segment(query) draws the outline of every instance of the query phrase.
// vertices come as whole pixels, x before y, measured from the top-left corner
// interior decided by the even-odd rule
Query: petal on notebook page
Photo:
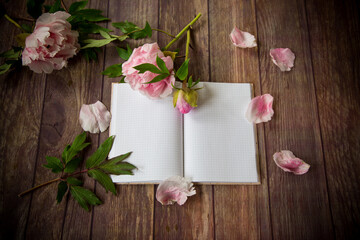
[[[258,96],[252,99],[248,106],[247,112],[246,113],[246,117],[249,122],[256,123],[266,122],[270,121],[274,113],[272,106],[273,102],[273,97],[269,94],[263,94],[265,95]]]
[[[281,71],[290,71],[293,66],[294,66],[295,54],[288,48],[277,48],[275,49],[271,49],[270,51],[270,55],[274,64],[278,66],[279,67]]]
[[[79,120],[80,124],[84,131],[88,131],[91,133],[97,133],[105,131],[109,126],[111,118],[111,114],[110,113],[102,102],[98,101],[96,103],[87,105],[85,104],[82,105],[79,116]]]
[[[250,48],[255,47],[257,46],[255,37],[251,34],[250,33],[239,30],[237,27],[234,27],[234,28],[230,34],[230,38],[232,42],[236,47],[245,48]]]
[[[287,150],[283,150],[280,152],[276,152],[273,156],[274,162],[275,160],[276,165],[286,172],[292,172],[293,174],[300,175],[304,174],[309,171],[310,165],[295,156],[291,151]]]
[[[156,195],[156,199],[163,205],[173,205],[171,204],[176,203],[179,205],[183,205],[186,201],[189,196],[192,196],[196,194],[196,191],[194,187],[193,188],[193,183],[188,179],[178,176],[174,176],[167,179],[160,183],[157,189]]]

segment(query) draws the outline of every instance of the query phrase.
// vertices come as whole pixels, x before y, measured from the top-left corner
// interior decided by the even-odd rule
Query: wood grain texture
[[[359,56],[360,48],[359,2],[351,1],[306,1],[312,60],[318,105],[328,185],[336,238],[341,239],[355,239],[360,237],[360,209],[359,205],[360,193],[360,180],[359,176],[360,166],[359,160],[360,156],[360,129],[359,125],[360,113],[360,80],[360,60]]]
[[[213,229],[214,225],[213,220],[213,201],[212,186],[196,185],[196,195],[188,199],[185,205],[181,206],[176,205],[168,206],[163,206],[157,201],[155,201],[155,220],[154,224],[155,228],[155,239],[214,239],[214,234]],[[194,76],[195,79],[199,78],[203,81],[209,81],[209,68],[208,27],[208,7],[206,1],[165,1],[160,1],[159,24],[159,28],[169,32],[175,35],[181,31],[198,13],[202,13],[201,18],[194,24],[191,33],[191,44],[193,48],[189,50],[189,55],[190,61],[189,66],[189,74]],[[186,34],[184,34],[169,50],[180,49],[179,56],[185,56]],[[165,46],[172,39],[167,36],[159,33],[159,43],[161,47]],[[179,67],[185,58],[175,60],[176,67]]]
[[[274,117],[270,122],[265,124],[265,136],[268,171],[270,201],[273,236],[274,239],[330,239],[334,238],[326,182],[316,100],[312,70],[305,7],[303,1],[269,1],[257,0],[256,5],[256,13],[258,29],[258,39],[260,48],[260,65],[262,93],[270,93],[274,98]],[[293,151],[296,156],[304,160],[311,165],[309,172],[301,176],[286,173],[276,166],[272,158],[275,152],[287,149]],[[269,55],[270,48],[288,47],[296,54],[295,67],[289,72],[281,72],[277,66],[273,64]]]
[[[97,194],[102,197],[104,204],[94,209],[92,235],[92,239],[151,239],[153,236],[154,185],[117,185],[117,196],[110,194],[106,194],[103,188],[97,184],[96,189]],[[158,25],[158,2],[150,0],[145,1],[141,0],[131,1],[133,0],[121,0],[123,1],[110,0],[109,5],[109,17],[114,22],[118,22],[127,20],[133,22],[142,28],[148,20],[151,27],[156,28]],[[102,102],[110,108],[111,96],[111,83],[121,80],[120,78],[114,79],[105,77],[103,84]],[[106,67],[121,62],[114,45],[110,45],[106,47]],[[115,44],[125,48],[128,42],[132,48],[136,47],[146,42],[154,42],[158,39],[155,31],[151,39],[132,41],[127,40],[126,42]],[[108,136],[108,131],[101,134],[100,138],[102,143]],[[120,30],[112,28],[116,34],[120,34]]]
[[[0,173],[1,177],[0,186],[0,238],[5,239],[22,239],[24,235],[30,204],[30,195],[20,198],[17,195],[21,192],[31,187],[35,168],[43,102],[45,85],[45,75],[31,73],[30,69],[24,68],[22,72],[10,72],[0,77]],[[0,53],[9,50],[11,46],[16,45],[15,36],[21,31],[2,17],[0,22],[2,34],[0,41]],[[26,13],[25,2],[7,3],[4,2],[8,15],[12,16]]]
[[[236,48],[230,41],[229,34],[235,26],[256,36],[255,2],[238,0],[225,2],[215,1],[210,1],[209,11],[210,27],[210,45],[211,81],[218,82],[244,82],[253,83],[255,95],[259,95],[261,91],[259,72],[258,48],[244,49]],[[263,125],[259,124],[257,127],[259,150],[261,185],[257,186],[214,186],[215,222],[215,232],[216,238],[223,239],[271,239],[271,228],[268,195],[268,190],[264,133]]]

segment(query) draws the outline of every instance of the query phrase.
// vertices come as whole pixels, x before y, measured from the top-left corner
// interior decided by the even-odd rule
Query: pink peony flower
[[[294,154],[291,151],[287,150],[283,150],[280,152],[276,152],[273,156],[274,162],[275,160],[276,165],[286,172],[292,172],[293,174],[300,175],[304,174],[309,171],[310,165],[306,163],[302,160],[298,158],[296,158]]]
[[[88,131],[91,133],[99,133],[99,129],[103,133],[108,127],[110,123],[111,118],[111,114],[110,113],[102,102],[98,101],[96,103],[88,105],[84,104],[82,105],[79,116],[79,120],[80,124],[84,131]]]
[[[67,66],[67,60],[75,55],[79,47],[78,40],[78,32],[71,30],[71,24],[65,20],[72,15],[65,12],[59,11],[54,13],[43,13],[37,20],[33,33],[26,38],[25,44],[25,48],[22,54],[22,64],[30,67],[31,70],[37,73],[45,72],[46,73],[51,73],[54,69],[59,70],[66,66]]]
[[[198,95],[196,91],[194,90],[189,89],[186,91],[182,90],[178,90],[174,93],[173,100],[174,107],[177,107],[182,114],[185,114],[189,112],[194,108],[197,107],[197,103]]]
[[[125,82],[129,83],[133,90],[137,90],[148,97],[153,99],[160,98],[164,98],[172,93],[172,88],[171,84],[174,84],[175,80],[173,68],[173,59],[169,56],[165,57],[163,53],[160,49],[157,43],[153,43],[149,44],[146,44],[133,50],[132,54],[128,60],[122,64],[122,72],[125,77]],[[158,55],[165,63],[171,74],[170,76],[158,82],[149,84],[143,84],[150,81],[159,74],[152,73],[148,71],[142,74],[137,73],[140,72],[132,67],[146,63],[150,63],[156,65],[156,58]]]
[[[240,30],[236,27],[234,27],[234,28],[230,34],[230,38],[232,42],[236,47],[245,48],[250,48],[255,47],[257,46],[256,41],[254,35],[251,34],[247,32],[244,32]]]
[[[179,176],[173,176],[160,183],[157,189],[156,195],[156,199],[163,205],[170,205],[176,202],[179,204],[177,205],[183,205],[186,201],[188,196],[192,196],[196,194],[196,190],[194,189],[193,185],[190,180],[187,179]]]
[[[257,123],[266,122],[270,121],[274,113],[273,108],[272,110],[273,98],[270,94],[264,94],[264,95],[253,98],[249,104],[248,107],[246,114],[246,117],[249,122]]]
[[[270,51],[270,55],[274,64],[278,66],[279,67],[281,71],[290,71],[291,69],[294,65],[295,56],[293,52],[288,48],[278,48],[274,49],[271,49]]]

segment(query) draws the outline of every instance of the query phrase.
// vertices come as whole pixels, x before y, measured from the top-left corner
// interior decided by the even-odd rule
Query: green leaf
[[[99,31],[100,35],[106,39],[110,39],[111,37],[107,32],[100,30]]]
[[[28,33],[32,33],[32,26],[31,26],[27,24],[21,24],[21,28],[23,29]]]
[[[106,190],[106,192],[109,191],[116,195],[116,189],[114,184],[109,176],[103,172],[99,170],[93,169],[88,171],[88,175],[98,181]]]
[[[89,143],[84,143],[86,139],[86,132],[82,132],[84,133],[79,134],[74,140],[70,148],[66,147],[63,153],[63,159],[66,164],[70,161],[82,150],[89,145],[91,144]]]
[[[127,49],[123,49],[123,48],[116,47],[116,49],[120,58],[122,58],[124,60],[128,60],[130,57],[132,53],[132,49],[130,48],[128,44],[127,45]]]
[[[188,73],[188,64],[190,59],[186,59],[188,60],[185,60],[178,70],[177,69],[176,75],[180,80],[184,80],[187,77]]]
[[[28,0],[27,3],[27,11],[29,15],[36,19],[41,15],[42,15],[42,6],[44,2],[44,0]]]
[[[113,41],[117,39],[115,38],[112,38],[108,39],[87,39],[82,42],[87,43],[88,43],[88,44],[82,47],[82,49],[98,47],[101,47],[108,44]]]
[[[42,166],[50,169],[52,169],[53,174],[54,173],[58,173],[62,171],[63,170],[63,166],[60,160],[61,159],[55,158],[57,157],[46,156],[47,164],[45,164]]]
[[[132,152],[128,152],[128,153],[120,155],[111,159],[110,159],[104,164],[101,166],[110,165],[114,165],[125,160],[126,159],[132,154]]]
[[[133,173],[134,172],[130,171],[137,168],[133,165],[129,163],[119,163],[121,164],[113,165],[104,165],[100,166],[100,170],[101,169],[110,174],[121,175],[133,175]]]
[[[114,136],[111,136],[105,140],[103,144],[101,144],[99,148],[96,151],[96,152],[89,157],[86,162],[86,168],[90,169],[91,168],[100,165],[107,157],[112,147],[114,139]]]
[[[169,70],[167,68],[165,63],[161,58],[157,56],[156,58],[156,62],[158,66],[162,72],[163,73],[165,73],[170,74]]]
[[[87,5],[88,1],[78,1],[80,2],[76,2],[72,3],[70,7],[69,8],[69,13],[72,14],[77,11],[81,10],[82,9]]]
[[[147,71],[149,71],[153,73],[160,74],[164,73],[154,65],[149,63],[143,63],[145,64],[141,64],[134,67],[135,69],[139,71],[139,73],[143,73]]]
[[[76,186],[82,185],[83,183],[82,181],[76,178],[72,177],[68,177],[66,180],[68,184]]]
[[[9,70],[12,65],[13,64],[6,64],[6,63],[0,66],[0,75],[4,74],[5,73]]]
[[[72,173],[77,169],[79,165],[82,161],[82,159],[80,158],[75,158],[71,160],[66,164],[64,171],[66,173]]]
[[[144,29],[145,34],[146,33],[148,37],[151,37],[152,35],[152,30],[148,22],[147,21]]]
[[[67,186],[66,182],[62,181],[58,184],[58,190],[56,199],[58,204],[59,203],[62,201],[63,197],[67,191],[68,189],[68,184]]]
[[[200,82],[200,78],[198,78],[198,80],[190,87],[194,87],[196,85]]]
[[[80,17],[85,20],[92,22],[95,22],[108,20],[110,19],[105,17],[101,14],[102,12],[101,10],[93,9],[83,9],[75,12],[72,16],[79,17]]]
[[[192,81],[192,76],[190,76],[188,80],[188,88],[191,88],[192,87],[193,79]]]
[[[89,209],[88,204],[93,205],[98,205],[102,203],[98,197],[92,192],[82,187],[78,186],[70,186],[70,190],[71,194],[74,198],[80,205],[82,207],[87,211],[89,211]]]
[[[107,76],[111,78],[113,78],[118,77],[122,75],[122,64],[115,64],[113,65],[112,65],[106,68],[102,73],[102,74]]]
[[[129,33],[136,30],[141,29],[135,25],[135,24],[131,22],[126,21],[124,22],[116,22],[111,24],[114,26],[114,27],[119,29],[125,34]]]
[[[19,58],[21,51],[19,50],[11,49],[7,51],[0,54],[0,58],[1,57],[8,59],[13,59],[15,60]]]
[[[125,76],[123,76],[119,82],[120,83],[125,83]]]
[[[92,33],[99,33],[100,31],[100,30],[104,32],[111,32],[111,30],[103,27],[94,23],[86,22],[79,22],[81,23],[77,24],[77,30],[81,33],[91,34]]]
[[[54,13],[63,9],[61,7],[61,2],[60,0],[56,0],[55,2],[51,7],[49,11],[49,13]]]
[[[158,82],[168,77],[170,75],[166,73],[163,73],[159,75],[154,78],[150,81],[143,84],[148,84]]]
[[[123,41],[127,39],[128,38],[130,37],[127,35],[120,35],[122,36],[118,36],[117,38],[119,41]]]

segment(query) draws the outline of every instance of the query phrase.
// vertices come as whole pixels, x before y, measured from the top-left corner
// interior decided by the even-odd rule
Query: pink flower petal
[[[253,98],[249,104],[248,107],[246,114],[246,117],[249,122],[256,123],[266,122],[270,121],[274,113],[272,106],[273,102],[273,97],[269,94],[264,94],[264,95]]]
[[[110,113],[102,102],[98,101],[96,103],[88,105],[84,104],[82,105],[79,116],[79,120],[82,127],[84,131],[88,131],[91,133],[99,133],[99,131],[104,132],[108,127],[110,123],[111,118],[111,114]]]
[[[294,65],[295,56],[293,52],[288,48],[278,48],[274,49],[271,49],[270,51],[270,55],[274,64],[278,66],[279,67],[281,71],[290,71],[291,69]]]
[[[196,194],[196,190],[194,189],[193,185],[190,180],[179,176],[173,176],[160,183],[157,189],[156,195],[156,199],[163,205],[170,205],[176,202],[179,204],[177,205],[182,205],[186,202],[187,198],[188,197]]]
[[[247,32],[244,32],[240,30],[236,27],[234,27],[234,28],[230,34],[230,38],[232,42],[236,47],[245,48],[250,48],[255,47],[257,46],[255,36]]]
[[[291,151],[287,150],[283,150],[280,152],[276,152],[273,156],[273,158],[277,166],[284,170],[286,172],[292,172],[293,174],[300,175],[304,174],[309,171],[310,165],[306,163],[302,160],[296,157]]]

